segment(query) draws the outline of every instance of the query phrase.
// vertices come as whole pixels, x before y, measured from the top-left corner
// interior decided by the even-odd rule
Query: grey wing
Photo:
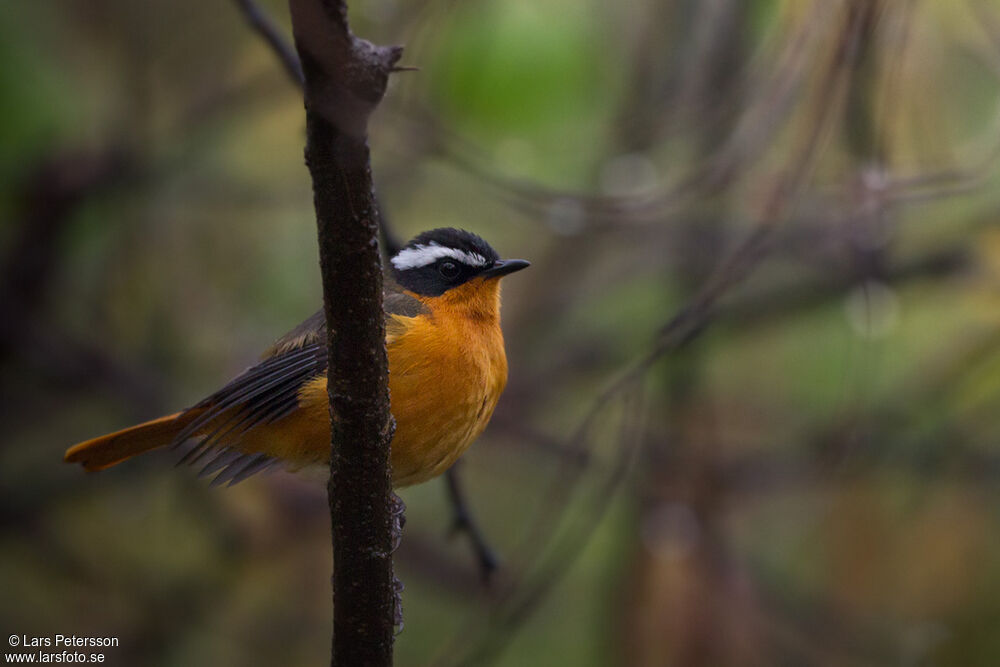
[[[236,378],[189,410],[197,415],[174,440],[176,445],[195,438],[198,442],[186,452],[178,463],[196,464],[210,454],[214,454],[204,466],[198,476],[217,474],[211,485],[227,482],[234,484],[277,463],[276,459],[263,454],[248,454],[237,448],[241,437],[256,426],[273,422],[286,416],[298,408],[299,392],[304,385],[314,378],[325,373],[327,366],[327,351],[325,342],[304,344],[299,348],[281,352],[248,369]]]
[[[324,311],[321,309],[273,343],[271,347],[264,353],[265,358],[279,355],[315,343],[326,344],[326,324]],[[386,315],[387,323],[391,320],[390,315],[397,315],[407,317],[415,317],[429,312],[426,306],[415,297],[405,292],[393,282],[387,280],[383,300],[383,309]]]
[[[277,463],[275,459],[262,454],[247,454],[235,448],[241,436],[256,426],[278,420],[297,409],[300,390],[307,382],[327,372],[326,328],[324,311],[320,310],[273,343],[262,360],[189,410],[200,413],[177,437],[175,445],[196,438],[197,442],[178,463],[196,464],[210,453],[215,454],[204,466],[198,476],[218,474],[213,480],[212,485],[224,483],[234,484]],[[391,315],[412,317],[428,311],[419,300],[400,291],[387,290],[384,297],[384,307],[389,327],[394,323]]]

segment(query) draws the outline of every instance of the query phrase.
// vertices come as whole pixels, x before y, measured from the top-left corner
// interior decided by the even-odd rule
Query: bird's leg
[[[460,481],[457,466],[453,466],[445,472],[448,496],[453,510],[452,533],[465,532],[468,536],[477,560],[483,582],[488,583],[492,574],[499,568],[499,560],[492,548],[488,544],[469,508]]]

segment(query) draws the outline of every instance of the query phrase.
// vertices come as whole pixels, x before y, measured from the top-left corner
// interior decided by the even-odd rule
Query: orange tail
[[[127,459],[150,450],[170,444],[176,436],[190,421],[194,414],[181,418],[183,413],[180,412],[76,444],[67,450],[64,460],[69,463],[81,463],[87,471],[97,471],[113,466]]]

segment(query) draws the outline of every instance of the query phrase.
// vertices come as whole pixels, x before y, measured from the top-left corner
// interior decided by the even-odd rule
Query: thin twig
[[[453,513],[453,532],[463,532],[468,536],[478,564],[481,577],[484,583],[489,581],[491,576],[499,568],[499,560],[495,553],[488,543],[474,516],[471,511],[462,486],[456,465],[446,471],[445,478],[449,499]]]
[[[235,0],[238,7],[251,27],[265,40],[282,64],[289,77],[301,88],[305,82],[301,64],[292,46],[286,39],[271,17],[253,0]]]

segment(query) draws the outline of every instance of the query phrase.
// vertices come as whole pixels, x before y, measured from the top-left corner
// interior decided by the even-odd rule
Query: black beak
[[[529,261],[518,259],[511,259],[509,260],[498,260],[489,268],[482,271],[480,275],[487,278],[492,278],[501,277],[531,266]]]

